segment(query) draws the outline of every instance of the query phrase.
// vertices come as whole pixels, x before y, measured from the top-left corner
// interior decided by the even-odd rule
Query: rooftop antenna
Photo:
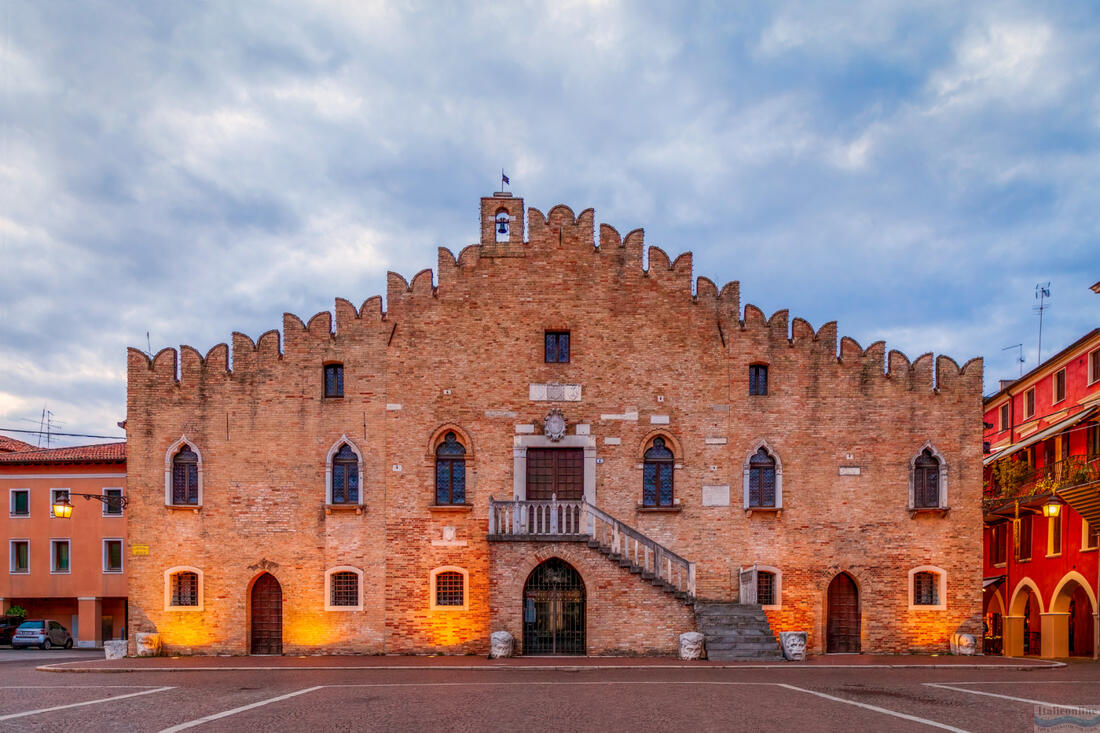
[[[51,424],[52,412],[44,405],[40,421],[40,427],[38,433],[38,438],[37,447],[42,448],[42,437],[45,436],[46,442],[46,448],[49,449],[51,440]]]
[[[151,345],[150,332],[148,331],[146,332],[147,340],[147,350],[146,354],[152,359]]]
[[[1022,377],[1023,365],[1025,362],[1022,351],[1022,343],[1020,344],[1012,345],[1002,348],[1002,351],[1016,348],[1018,352],[1016,359],[1019,369],[1019,377]]]
[[[1035,296],[1039,302],[1039,306],[1034,306],[1033,310],[1038,313],[1039,317],[1038,361],[1038,364],[1042,364],[1041,351],[1042,327],[1044,310],[1050,306],[1045,304],[1045,299],[1051,298],[1050,288],[1051,284],[1049,281],[1044,285],[1040,283],[1036,285]]]

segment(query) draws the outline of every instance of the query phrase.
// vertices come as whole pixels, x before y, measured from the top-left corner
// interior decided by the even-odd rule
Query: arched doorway
[[[1068,632],[1068,647],[1070,656],[1093,657],[1093,617],[1091,611],[1091,604],[1087,594],[1083,588],[1078,585],[1074,592],[1069,605]]]
[[[528,655],[584,655],[586,651],[585,587],[580,575],[570,564],[558,558],[552,558],[537,566],[528,577],[524,587],[523,608],[523,654]]]
[[[853,578],[846,573],[840,573],[830,583],[827,595],[826,653],[857,653],[861,652],[860,630],[860,613],[859,592]]]
[[[250,654],[282,655],[282,595],[281,586],[277,579],[269,573],[263,573],[253,583],[250,595]]]
[[[1094,603],[1092,593],[1085,578],[1075,571],[1071,571],[1061,581],[1055,591],[1051,603],[1052,620],[1049,625],[1052,636],[1051,654],[1055,656],[1077,656],[1092,657],[1094,649]]]

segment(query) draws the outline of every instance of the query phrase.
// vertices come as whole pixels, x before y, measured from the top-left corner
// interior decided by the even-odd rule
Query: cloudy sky
[[[1042,339],[1047,356],[1099,324],[1100,298],[1087,290],[1100,276],[1100,13],[1095,3],[930,2],[772,3],[554,2],[545,3],[223,2],[4,2],[0,20],[0,428],[36,429],[47,405],[57,430],[115,436],[125,411],[125,347],[193,345],[203,351],[239,330],[254,336],[279,325],[284,310],[308,317],[343,296],[357,303],[384,290],[387,269],[410,275],[435,264],[438,245],[456,250],[478,239],[478,198],[498,188],[501,167],[529,206],[587,208],[622,232],[644,226],[647,240],[672,254],[693,250],[696,273],[720,283],[740,279],[743,301],[838,327],[865,345],[880,339],[914,357],[929,350],[956,358],[986,357],[986,389],[1019,372],[1011,345],[1022,344],[1027,368],[1035,364],[1039,321],[1033,312],[1035,283],[1053,283]]]

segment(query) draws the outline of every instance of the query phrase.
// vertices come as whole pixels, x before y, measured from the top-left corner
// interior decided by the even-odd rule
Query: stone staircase
[[[704,634],[707,659],[719,661],[766,660],[782,660],[783,656],[777,640],[760,605],[725,602],[695,602],[696,625],[699,631]]]
[[[682,590],[654,572],[634,563],[630,558],[623,555],[610,545],[606,545],[595,539],[590,539],[587,543],[588,547],[598,551],[623,568],[629,569],[631,573],[637,575],[654,586],[670,594],[688,606],[694,605],[696,601],[695,597],[686,590]]]

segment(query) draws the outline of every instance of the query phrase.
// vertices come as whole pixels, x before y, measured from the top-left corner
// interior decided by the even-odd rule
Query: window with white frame
[[[1055,373],[1052,378],[1052,405],[1064,400],[1066,396],[1066,369],[1064,368]]]
[[[782,606],[782,572],[774,567],[757,565],[757,602],[766,610],[779,610]]]
[[[185,437],[184,436],[169,448],[165,457],[165,505],[199,508],[203,501],[203,458],[196,445]]]
[[[363,456],[356,444],[344,434],[330,448],[326,456],[325,500],[328,505],[360,506],[364,504],[363,487]]]
[[[12,517],[28,517],[30,514],[30,493],[29,489],[10,489],[10,502],[9,515]]]
[[[63,499],[67,502],[70,497],[70,493],[69,489],[51,489],[51,507],[50,512],[51,516],[56,516],[53,512],[53,506]]]
[[[743,465],[743,508],[747,510],[777,510],[782,508],[782,466],[778,456],[765,441],[760,441],[746,458]]]
[[[1088,353],[1088,383],[1090,385],[1100,380],[1100,348]]]
[[[920,566],[909,571],[908,583],[909,589],[909,610],[946,610],[946,573],[942,568],[931,566]]]
[[[107,501],[103,503],[102,512],[102,516],[121,516],[123,512],[122,500],[123,494],[123,488],[104,488],[103,495],[107,497]]]
[[[14,539],[9,541],[9,571],[13,574],[24,574],[29,573],[30,559],[29,547],[31,543],[26,539]]]
[[[430,571],[430,609],[444,611],[463,611],[468,610],[468,571],[462,568],[451,566],[444,566]]]
[[[1035,413],[1035,389],[1031,388],[1025,392],[1024,399],[1024,418],[1029,419],[1033,417]]]
[[[102,540],[103,554],[103,573],[119,573],[123,572],[123,540],[120,538],[108,538]]]
[[[53,574],[65,574],[70,573],[70,566],[71,562],[70,553],[70,541],[67,539],[51,539],[51,567],[50,572]]]
[[[363,570],[349,566],[340,566],[326,570],[325,581],[325,611],[357,611],[363,609]]]
[[[187,566],[180,566],[165,570],[165,610],[184,611],[201,611],[203,607],[203,572],[198,568]]]

